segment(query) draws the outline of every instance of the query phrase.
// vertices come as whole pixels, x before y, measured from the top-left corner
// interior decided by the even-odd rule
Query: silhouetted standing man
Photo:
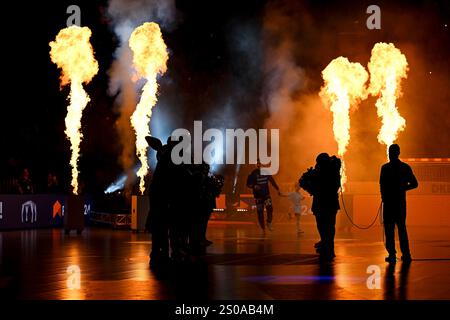
[[[406,191],[413,189],[418,187],[418,182],[412,171],[411,167],[407,164],[399,160],[400,148],[398,144],[394,144],[389,147],[389,162],[382,166],[380,176],[380,188],[383,205],[383,216],[386,241],[385,245],[389,255],[385,260],[390,263],[396,263],[395,234],[395,225],[397,225],[403,262],[411,262],[411,257],[406,226]]]

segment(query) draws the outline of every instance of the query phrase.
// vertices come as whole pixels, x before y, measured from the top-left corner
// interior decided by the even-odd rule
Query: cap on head
[[[400,154],[400,148],[398,144],[392,144],[391,146],[390,144],[388,151],[389,155],[389,159],[392,160],[398,159]]]

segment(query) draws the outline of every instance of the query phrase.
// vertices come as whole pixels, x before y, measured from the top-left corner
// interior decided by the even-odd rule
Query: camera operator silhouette
[[[340,159],[334,156],[330,157],[327,153],[322,153],[317,156],[315,168],[309,168],[307,172],[303,174],[299,181],[300,186],[313,196],[312,210],[316,219],[317,227],[320,237],[320,241],[315,246],[319,254],[322,261],[331,261],[335,258],[334,245],[336,214],[340,208],[338,194],[340,186],[340,173],[341,163]]]
[[[406,191],[413,189],[418,187],[418,182],[412,171],[411,167],[407,164],[399,160],[400,148],[398,144],[392,144],[389,148],[389,162],[382,166],[380,176],[380,188],[383,205],[383,216],[386,241],[385,245],[389,255],[385,260],[390,263],[396,263],[395,234],[395,225],[397,225],[398,232],[403,261],[407,263],[411,262],[411,257],[406,226]]]

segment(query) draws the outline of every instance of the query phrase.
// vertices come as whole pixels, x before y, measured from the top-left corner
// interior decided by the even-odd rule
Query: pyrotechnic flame
[[[321,72],[324,80],[324,84],[319,94],[324,104],[329,107],[333,115],[333,130],[335,139],[338,145],[338,154],[341,158],[342,162],[341,175],[341,184],[343,189],[347,179],[345,171],[344,155],[350,140],[350,111],[357,108],[359,102],[367,97],[365,85],[368,79],[368,74],[362,64],[349,62],[348,58],[342,57],[338,57],[330,62],[326,68]]]
[[[82,137],[81,131],[80,133],[82,113],[87,104],[90,100],[82,85],[84,83],[89,83],[98,71],[98,64],[94,57],[93,49],[89,41],[92,33],[88,27],[79,27],[74,25],[61,30],[56,37],[55,41],[50,42],[50,55],[51,59],[61,70],[61,87],[70,83],[70,90],[68,112],[65,120],[66,128],[65,133],[70,140],[72,152],[70,162],[72,169],[72,179],[71,184],[73,188],[73,193],[78,195],[78,171],[77,164],[79,156],[80,144]]]
[[[129,41],[129,45],[133,53],[133,64],[139,76],[145,78],[147,81],[142,90],[142,95],[134,113],[131,117],[131,122],[136,134],[136,153],[141,163],[141,168],[137,171],[137,175],[140,180],[139,187],[142,194],[145,190],[145,183],[144,179],[149,169],[147,154],[148,145],[145,139],[150,133],[149,125],[153,107],[157,101],[157,91],[158,87],[157,80],[157,76],[166,72],[167,68],[168,53],[158,24],[151,22],[147,22],[135,29],[131,35]]]
[[[391,43],[378,43],[373,47],[370,61],[368,67],[370,74],[370,80],[369,93],[374,96],[379,96],[376,104],[378,117],[381,118],[382,124],[378,136],[378,141],[388,147],[397,139],[399,132],[404,130],[406,123],[405,119],[399,114],[396,104],[396,100],[402,95],[400,84],[403,78],[407,78],[408,64],[405,55]]]

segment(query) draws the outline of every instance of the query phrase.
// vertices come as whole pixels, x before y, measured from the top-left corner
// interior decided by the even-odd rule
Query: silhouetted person
[[[170,231],[171,235],[170,239],[172,252],[172,259],[177,263],[191,262],[192,257],[197,257],[200,255],[201,231],[200,233],[201,218],[202,214],[200,209],[201,197],[200,191],[201,187],[201,165],[193,164],[183,164],[176,165],[173,178],[176,182],[171,190],[175,196],[174,201],[171,206],[171,222]]]
[[[252,189],[256,204],[259,224],[263,232],[265,232],[264,207],[266,208],[267,214],[267,225],[268,229],[272,231],[272,220],[273,208],[271,196],[270,195],[269,185],[269,181],[278,192],[280,194],[279,188],[274,179],[271,175],[263,175],[261,172],[261,164],[258,158],[257,165],[257,169],[253,170],[247,179],[247,187]]]
[[[18,181],[18,190],[20,194],[33,194],[34,192],[34,190],[32,182],[30,178],[29,170],[26,168],[24,168],[21,176]]]
[[[200,239],[203,250],[208,246],[212,244],[212,242],[206,238],[206,234],[209,220],[213,211],[216,207],[216,198],[220,196],[220,193],[223,187],[224,181],[224,177],[221,175],[215,175],[210,172],[210,166],[205,163],[201,166],[202,170],[201,175],[200,196],[200,209],[201,213],[200,222]]]
[[[58,181],[57,176],[51,173],[49,173],[47,177],[46,193],[51,194],[57,194],[61,192]]]
[[[170,143],[163,145],[159,139],[152,137],[146,137],[149,146],[156,151],[157,164],[152,176],[152,180],[149,189],[149,202],[150,208],[146,223],[146,228],[152,235],[152,246],[150,256],[150,267],[153,269],[162,269],[168,265],[169,259],[169,202],[171,195],[169,191],[171,181],[170,177],[171,169],[171,160],[170,155],[172,147]]]
[[[411,257],[406,226],[406,191],[413,189],[418,187],[418,182],[412,171],[411,167],[407,164],[399,160],[400,148],[398,144],[394,144],[389,147],[389,162],[382,166],[380,176],[380,188],[383,205],[383,217],[386,241],[385,245],[389,255],[385,260],[390,263],[396,263],[395,234],[395,225],[397,225],[403,262],[411,262]]]
[[[321,240],[316,246],[322,260],[331,260],[335,257],[334,246],[336,215],[340,208],[338,195],[338,191],[340,187],[340,173],[341,161],[336,156],[331,157],[326,153],[322,153],[317,156],[315,168],[311,168],[303,175],[299,181],[300,186],[310,193],[313,196],[312,211],[316,219],[317,227]]]
[[[285,194],[281,193],[281,196],[288,197],[292,204],[290,211],[288,212],[289,220],[291,217],[291,211],[294,213],[296,221],[296,226],[297,234],[299,234],[303,233],[303,232],[300,227],[301,209],[301,202],[304,198],[300,191],[300,187],[298,183],[295,183],[294,187],[294,191]]]

